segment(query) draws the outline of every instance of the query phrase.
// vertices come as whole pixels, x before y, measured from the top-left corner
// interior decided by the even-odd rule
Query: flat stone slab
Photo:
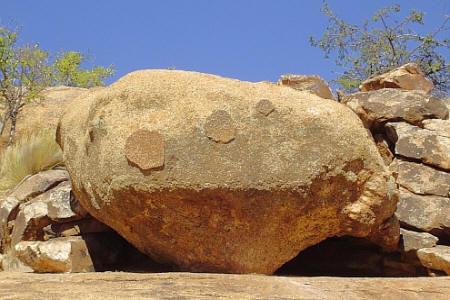
[[[10,196],[16,197],[19,201],[23,201],[29,198],[32,198],[38,195],[43,193],[48,190],[52,187],[64,181],[69,180],[69,176],[66,170],[49,170],[48,171],[44,171],[29,177],[17,186]]]
[[[401,186],[416,194],[429,195],[433,195],[447,197],[449,196],[450,186],[450,173],[438,170],[434,168],[421,164],[396,159],[391,165],[390,169],[398,173],[397,183]]]
[[[450,293],[450,277],[424,278],[348,278],[326,277],[283,277],[252,275],[238,275],[187,273],[165,273],[143,274],[116,272],[75,274],[34,274],[10,273],[2,272],[0,276],[0,299],[100,299],[104,300],[109,299],[275,299],[378,299],[391,300],[426,299],[447,300]]]
[[[421,161],[426,164],[432,165],[445,170],[450,170],[450,138],[445,136],[436,134],[436,131],[424,129],[402,122],[386,123],[386,130],[388,138],[395,144],[395,154],[405,157]]]
[[[416,195],[404,189],[400,188],[399,199],[397,206],[396,216],[397,216],[401,223],[425,231],[442,230],[447,231],[450,227],[450,199],[445,197],[433,196],[424,196]]]
[[[401,228],[400,231],[402,238],[402,244],[401,249],[406,252],[411,251],[427,248],[434,247],[438,241],[438,238],[428,233],[424,232],[416,232],[408,230]]]

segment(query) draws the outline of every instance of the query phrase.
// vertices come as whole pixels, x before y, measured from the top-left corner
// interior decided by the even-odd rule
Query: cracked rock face
[[[424,120],[436,118],[444,119],[448,118],[449,112],[445,104],[444,100],[428,95],[421,91],[411,91],[388,88],[366,92],[359,92],[346,96],[342,102],[351,108],[361,119],[366,127],[371,130],[382,128],[386,122],[398,122],[403,121],[415,125],[421,125]]]
[[[438,170],[423,164],[395,159],[393,163],[390,165],[390,169],[398,173],[397,183],[401,186],[416,194],[423,195],[434,195],[448,197],[450,189],[450,173]]]
[[[206,74],[181,71],[149,70],[130,73],[109,87],[91,93],[61,119],[56,137],[63,149],[75,196],[92,215],[115,230],[140,250],[160,262],[169,263],[183,270],[236,273],[272,273],[302,250],[332,236],[348,235],[368,238],[386,247],[398,243],[398,221],[393,216],[397,199],[393,182],[376,147],[358,117],[348,108],[334,101],[322,99],[312,94],[274,85],[248,83]],[[153,157],[153,147],[158,147],[148,132],[158,132],[164,144],[164,163],[143,165],[148,161],[140,157]],[[131,138],[134,147],[130,151],[130,135],[144,131],[148,133]],[[156,152],[162,156],[162,147]]]
[[[388,138],[395,144],[395,154],[411,159],[422,161],[423,163],[437,167],[446,171],[450,171],[450,138],[442,135],[437,135],[435,131],[425,129],[405,123],[386,123],[386,129]]]
[[[15,250],[20,260],[21,260],[32,268],[35,272],[46,273],[93,272],[94,270],[93,264],[86,244],[82,237],[78,237],[57,238],[50,241],[43,242],[41,241],[22,241],[15,246]]]

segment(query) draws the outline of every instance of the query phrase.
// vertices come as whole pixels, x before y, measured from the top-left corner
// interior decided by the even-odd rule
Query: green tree
[[[106,68],[99,66],[94,66],[91,70],[81,69],[81,64],[87,60],[86,56],[79,52],[72,51],[68,52],[62,52],[57,55],[53,65],[53,78],[54,84],[61,84],[69,86],[81,87],[88,88],[98,86],[104,86],[106,79],[114,74],[114,67],[112,64]]]
[[[50,68],[47,63],[50,55],[45,51],[40,49],[38,44],[21,46],[17,46],[18,30],[9,30],[0,26],[0,102],[4,103],[5,109],[2,116],[0,116],[0,135],[3,134],[6,122],[10,121],[10,128],[8,145],[11,145],[15,131],[17,116],[24,105],[37,96],[40,91],[51,83]]]
[[[325,0],[321,10],[329,19],[329,23],[324,34],[318,40],[313,36],[309,37],[312,46],[318,47],[324,51],[327,58],[332,54],[336,56],[335,61],[336,65],[343,68],[343,72],[335,81],[344,91],[351,92],[355,91],[363,80],[384,73],[409,62],[417,62],[424,73],[435,85],[434,93],[442,95],[448,94],[450,87],[450,67],[441,51],[448,51],[450,47],[449,38],[440,38],[440,34],[450,29],[447,25],[450,16],[445,16],[442,25],[432,32],[425,34],[418,33],[414,28],[424,25],[424,13],[417,10],[412,10],[401,20],[399,16],[400,10],[399,4],[378,10],[370,20],[364,20],[361,26],[347,23],[331,11]]]
[[[81,64],[87,59],[84,55],[78,52],[72,51],[66,53],[62,52],[56,55],[55,59],[51,63],[50,54],[46,51],[40,49],[39,44],[27,45],[21,46],[17,45],[19,33],[19,29],[10,29],[0,25],[0,104],[4,105],[0,113],[0,136],[2,135],[8,121],[10,122],[10,129],[8,142],[8,146],[12,144],[16,125],[17,117],[23,106],[33,99],[39,99],[39,93],[47,87],[61,84],[70,86],[83,87],[87,88],[104,85],[107,78],[114,74],[114,70],[112,65],[106,68],[99,66],[94,67],[90,70],[82,69]]]

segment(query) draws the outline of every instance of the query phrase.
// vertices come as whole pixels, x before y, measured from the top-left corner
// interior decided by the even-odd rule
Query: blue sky
[[[0,21],[4,24],[13,20],[22,26],[21,42],[38,42],[42,48],[54,53],[63,50],[83,51],[91,55],[91,62],[98,65],[115,64],[116,74],[110,82],[134,70],[154,68],[167,68],[172,65],[177,69],[197,71],[251,81],[276,81],[280,74],[290,73],[303,74],[317,74],[329,81],[336,76],[330,71],[337,70],[332,60],[326,60],[320,49],[311,47],[308,40],[310,35],[320,36],[325,30],[327,19],[319,10],[322,5],[322,0],[225,0],[219,1],[209,0],[157,0],[130,0],[126,1],[88,0],[65,1],[59,0],[0,0]],[[330,8],[346,21],[359,24],[364,19],[371,17],[374,11],[383,7],[399,3],[403,14],[414,8],[426,12],[424,31],[434,29],[443,19],[443,14],[450,14],[450,0],[404,0],[400,1],[328,0]]]

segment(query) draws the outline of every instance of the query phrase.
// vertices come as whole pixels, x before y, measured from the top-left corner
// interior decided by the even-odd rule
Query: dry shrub
[[[0,190],[8,190],[14,187],[24,178],[28,175],[32,175],[45,170],[51,169],[63,162],[62,152],[59,146],[55,141],[55,129],[48,129],[43,131],[28,135],[23,136],[10,147],[3,151],[0,157]]]

